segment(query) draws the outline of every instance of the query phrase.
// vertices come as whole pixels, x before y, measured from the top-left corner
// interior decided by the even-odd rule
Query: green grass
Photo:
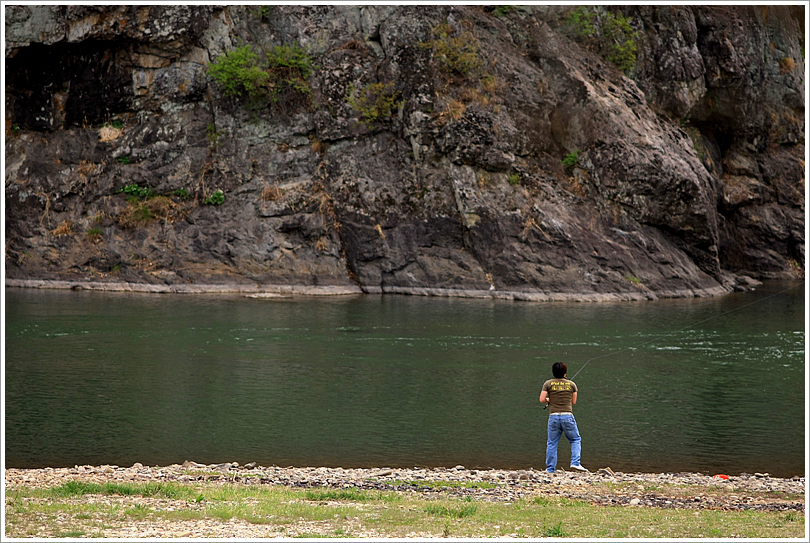
[[[266,485],[175,483],[90,483],[74,481],[50,488],[7,487],[5,499],[5,536],[10,537],[104,537],[105,530],[119,528],[139,521],[175,523],[191,520],[218,522],[239,521],[263,526],[284,537],[390,537],[439,536],[484,538],[501,536],[518,537],[622,538],[699,537],[799,538],[804,536],[805,517],[802,512],[767,512],[663,509],[639,507],[605,507],[551,494],[540,494],[509,503],[481,501],[468,497],[370,490],[321,488],[299,489]],[[106,502],[88,497],[100,495],[110,497]]]
[[[359,502],[380,501],[387,502],[396,501],[401,498],[398,494],[391,492],[386,493],[377,491],[365,491],[352,488],[346,489],[319,489],[307,490],[305,493],[305,499],[312,501],[350,501]]]
[[[550,527],[545,529],[544,537],[565,537],[565,534],[562,528],[562,523],[558,521],[558,523]]]
[[[450,506],[434,504],[430,504],[424,507],[425,512],[431,515],[448,517],[460,519],[473,516],[477,512],[478,508],[476,505],[469,503]]]
[[[90,494],[155,497],[170,499],[190,499],[191,495],[187,486],[163,483],[147,483],[141,484],[108,482],[104,483],[97,483],[78,481],[69,481],[58,486],[49,488],[46,492],[55,498],[62,498],[79,497]]]

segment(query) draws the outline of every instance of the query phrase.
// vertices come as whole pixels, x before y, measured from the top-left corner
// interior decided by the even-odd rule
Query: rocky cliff
[[[804,275],[804,6],[640,6],[576,8],[572,6],[25,6],[5,7],[6,116],[5,151],[6,280],[50,279],[147,284],[174,291],[207,285],[235,285],[260,292],[295,287],[330,287],[352,291],[501,296],[528,299],[628,299],[721,294],[760,279],[798,278]]]

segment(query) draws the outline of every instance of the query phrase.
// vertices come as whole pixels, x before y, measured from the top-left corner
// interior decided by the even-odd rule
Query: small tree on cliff
[[[284,104],[288,107],[311,106],[311,89],[308,82],[313,70],[317,68],[308,52],[296,45],[288,46],[275,46],[262,58],[248,44],[219,56],[207,69],[207,73],[217,81],[226,96],[247,96],[255,106],[257,100],[265,98],[274,105]]]
[[[246,45],[219,56],[207,69],[207,73],[215,79],[222,88],[223,94],[227,96],[239,96],[245,94],[252,97],[267,93],[267,85],[270,80],[270,76],[259,63],[258,55],[252,49],[251,45]]]

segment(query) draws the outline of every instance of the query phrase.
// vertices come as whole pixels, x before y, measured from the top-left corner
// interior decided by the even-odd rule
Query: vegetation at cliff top
[[[512,5],[500,5],[495,8],[493,12],[496,16],[504,17],[516,7]]]
[[[564,24],[574,39],[586,47],[595,51],[621,70],[626,73],[636,66],[638,47],[636,41],[638,34],[631,26],[629,18],[620,13],[616,13],[594,6],[587,7],[581,6],[573,10],[569,15]]]

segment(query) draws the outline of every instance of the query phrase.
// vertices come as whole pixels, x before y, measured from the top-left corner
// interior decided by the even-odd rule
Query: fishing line
[[[803,280],[800,284],[786,289],[768,296],[754,301],[747,304],[707,318],[690,324],[679,329],[671,331],[661,336],[645,342],[617,351],[597,356],[587,360],[579,370],[569,379],[572,380],[592,361],[633,350],[637,349],[643,346],[651,343],[657,340],[717,318],[719,318],[758,303],[762,302],[779,295],[783,294],[805,284]]]

